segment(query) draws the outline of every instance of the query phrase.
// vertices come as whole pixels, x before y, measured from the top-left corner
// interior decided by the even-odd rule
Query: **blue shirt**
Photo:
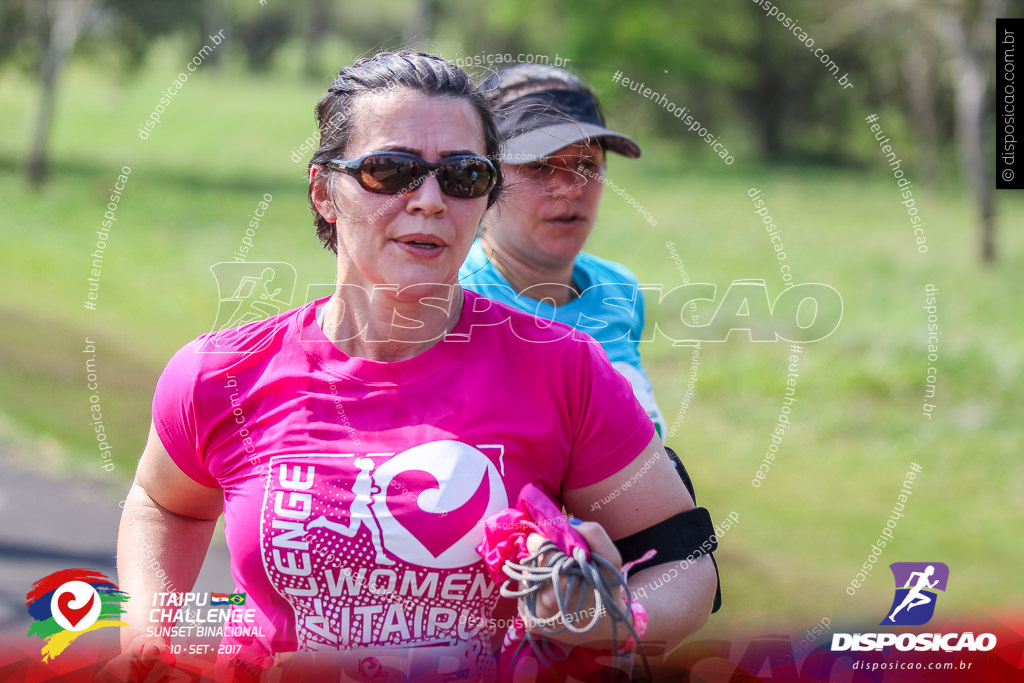
[[[629,270],[620,264],[583,252],[578,255],[574,264],[573,279],[581,292],[579,296],[562,305],[554,305],[550,299],[541,300],[531,297],[529,288],[518,294],[497,267],[489,260],[478,238],[473,244],[459,274],[459,280],[462,285],[484,296],[545,319],[558,321],[587,333],[600,343],[613,366],[631,382],[636,397],[653,421],[663,439],[667,426],[656,403],[650,383],[643,368],[638,346],[644,328],[644,303],[637,279]]]

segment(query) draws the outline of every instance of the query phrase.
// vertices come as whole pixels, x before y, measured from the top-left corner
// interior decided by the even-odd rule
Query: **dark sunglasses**
[[[458,198],[477,198],[487,195],[496,185],[498,174],[494,164],[486,158],[473,155],[458,155],[445,158],[436,163],[429,162],[413,154],[402,152],[377,151],[368,153],[352,161],[333,159],[324,163],[327,167],[346,173],[356,178],[363,188],[373,193],[395,195],[416,189],[428,175],[435,175],[443,193]]]

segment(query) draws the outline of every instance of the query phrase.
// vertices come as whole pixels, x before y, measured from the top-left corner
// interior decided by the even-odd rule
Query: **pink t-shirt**
[[[202,337],[186,345],[170,361],[158,383],[153,404],[155,427],[171,458],[196,482],[224,490],[226,534],[236,592],[248,594],[244,609],[256,609],[256,627],[225,638],[242,646],[241,658],[266,665],[276,652],[297,650],[354,650],[373,653],[375,666],[397,669],[412,680],[418,671],[450,673],[457,677],[486,676],[493,668],[491,637],[497,629],[492,615],[500,597],[476,551],[485,517],[515,504],[520,488],[531,481],[557,501],[562,491],[597,483],[628,465],[653,437],[653,425],[633,396],[629,383],[611,366],[598,343],[569,327],[536,318],[466,291],[463,315],[453,331],[429,350],[409,360],[391,363],[348,357],[327,340],[315,320],[316,301],[276,317]]]

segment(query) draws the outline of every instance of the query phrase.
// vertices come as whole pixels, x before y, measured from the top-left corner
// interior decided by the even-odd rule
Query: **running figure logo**
[[[381,536],[380,525],[373,511],[374,494],[380,495],[380,488],[373,484],[372,473],[374,462],[369,458],[358,458],[353,462],[359,470],[351,490],[353,497],[349,512],[349,523],[345,525],[329,520],[326,516],[321,515],[307,524],[306,530],[317,528],[327,528],[348,538],[353,538],[365,523],[369,530],[374,550],[376,563],[380,565],[392,565],[396,563],[385,555]]]
[[[210,267],[217,284],[219,302],[217,316],[212,329],[215,333],[279,314],[288,309],[293,298],[297,275],[293,266],[286,262],[219,262]],[[211,342],[215,350],[220,345],[215,334]]]
[[[296,277],[295,271],[291,264],[282,262],[257,262],[245,263],[221,262],[211,266],[219,290],[219,301],[218,318],[214,324],[214,331],[235,327],[280,313],[290,305],[293,294]]]
[[[896,588],[892,605],[881,625],[923,625],[933,617],[937,598],[936,590],[945,592],[950,571],[946,564],[939,562],[916,563],[908,562],[892,563],[890,567],[894,576]]]

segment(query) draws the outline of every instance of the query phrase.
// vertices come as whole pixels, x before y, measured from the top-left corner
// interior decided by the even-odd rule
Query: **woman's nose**
[[[408,193],[407,198],[406,210],[411,213],[422,213],[429,216],[441,217],[445,215],[447,208],[444,194],[441,189],[439,182],[432,172],[421,181],[417,187]]]
[[[572,168],[561,166],[557,166],[548,180],[548,185],[553,195],[560,197],[574,197],[579,195],[586,183],[588,179],[581,173]]]

